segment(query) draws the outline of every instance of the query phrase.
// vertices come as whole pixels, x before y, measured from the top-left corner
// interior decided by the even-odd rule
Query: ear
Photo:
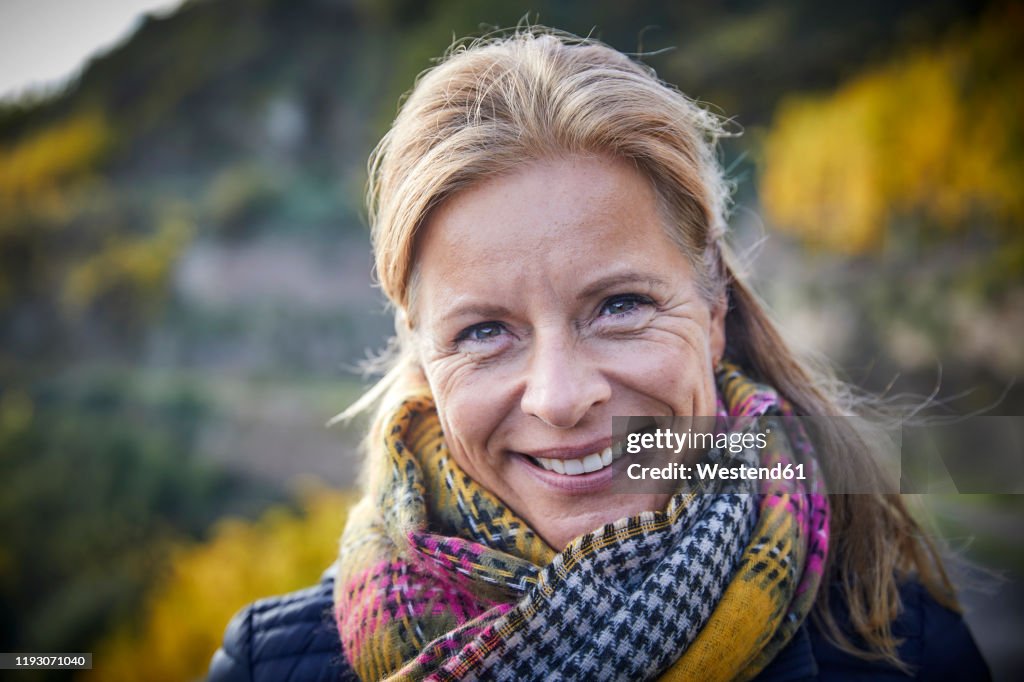
[[[723,294],[711,307],[710,314],[709,339],[709,348],[713,367],[717,368],[723,357],[726,345],[726,327],[725,322],[728,309],[728,296]]]

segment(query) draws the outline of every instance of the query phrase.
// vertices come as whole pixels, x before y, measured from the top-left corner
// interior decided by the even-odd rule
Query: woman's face
[[[433,212],[420,238],[414,312],[420,360],[433,394],[452,457],[473,479],[499,497],[557,550],[573,538],[619,518],[666,507],[668,495],[611,493],[610,456],[613,415],[713,415],[716,403],[713,369],[724,349],[724,306],[709,306],[699,291],[691,264],[665,231],[652,185],[628,164],[603,157],[578,157],[529,164],[514,174],[491,179],[453,196]]]

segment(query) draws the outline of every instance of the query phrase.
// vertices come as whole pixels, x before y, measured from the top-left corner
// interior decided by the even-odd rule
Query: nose
[[[521,400],[521,408],[525,413],[536,417],[552,427],[566,429],[576,426],[593,406],[609,401],[611,394],[611,387],[598,365],[576,346],[570,334],[550,332],[537,334],[527,370],[526,385]]]

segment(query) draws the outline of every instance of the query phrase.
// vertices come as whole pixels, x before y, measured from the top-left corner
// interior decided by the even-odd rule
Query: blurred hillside
[[[137,624],[147,589],[170,573],[172,546],[206,541],[216,520],[233,513],[251,518],[271,504],[294,504],[292,479],[311,473],[339,488],[354,484],[356,432],[326,431],[322,424],[359,393],[351,367],[385,342],[392,326],[371,280],[369,244],[361,212],[366,157],[393,117],[400,94],[457,37],[515,25],[521,18],[600,38],[623,51],[642,54],[664,79],[732,118],[744,136],[726,141],[723,158],[737,182],[736,241],[742,250],[759,245],[753,274],[794,339],[836,361],[847,377],[871,390],[928,394],[957,398],[950,409],[966,411],[998,403],[999,413],[1022,414],[1024,393],[1011,383],[1024,369],[1020,213],[995,211],[983,192],[953,202],[946,169],[975,149],[967,175],[985,188],[1019,187],[1021,163],[1021,14],[1016,5],[935,1],[819,3],[555,1],[504,3],[463,0],[192,0],[166,18],[147,20],[129,41],[93,61],[78,80],[56,95],[0,103],[0,476],[9,484],[0,508],[0,650],[87,651],[107,632]],[[891,166],[902,177],[863,187],[850,181]],[[903,166],[909,139],[924,151]],[[865,195],[877,210],[858,223]],[[1000,124],[1008,136],[996,139],[981,134]]]
[[[173,16],[147,21],[130,41],[95,61],[68,91],[47,101],[8,103],[0,111],[2,239],[0,366],[7,369],[39,363],[52,373],[54,365],[130,356],[146,363],[324,373],[376,346],[388,323],[367,314],[379,308],[367,283],[369,260],[360,214],[365,158],[390,121],[399,95],[455,35],[479,33],[484,26],[510,26],[526,14],[567,30],[596,35],[625,51],[658,53],[647,58],[663,77],[750,127],[767,123],[778,101],[789,91],[830,88],[862,67],[883,60],[902,44],[934,38],[977,11],[951,2],[905,3],[866,2],[836,6],[801,1],[758,8],[758,3],[562,2],[482,5],[476,2],[221,0],[185,3]]]

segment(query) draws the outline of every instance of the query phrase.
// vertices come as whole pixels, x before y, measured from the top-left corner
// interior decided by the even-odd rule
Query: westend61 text
[[[675,463],[660,467],[645,467],[637,463],[628,465],[627,476],[633,480],[696,480],[700,481],[723,480],[806,480],[804,472],[804,464],[778,463],[772,466],[755,467],[742,465],[726,466],[716,463],[697,463],[692,465]]]

